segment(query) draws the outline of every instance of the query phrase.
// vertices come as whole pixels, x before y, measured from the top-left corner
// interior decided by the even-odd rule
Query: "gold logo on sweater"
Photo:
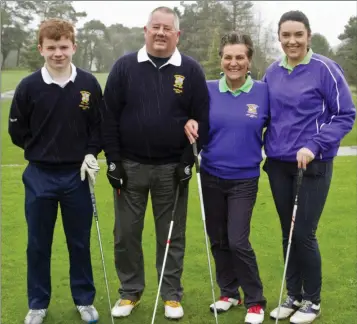
[[[257,110],[259,107],[258,105],[254,104],[247,104],[248,109],[247,110],[246,116],[253,118],[257,118],[258,113]]]
[[[174,74],[175,81],[173,87],[174,87],[173,90],[177,93],[182,93],[183,91],[183,82],[185,78],[184,76],[176,74],[175,76]]]
[[[82,95],[81,102],[79,106],[82,110],[90,109],[89,108],[89,102],[91,93],[87,91],[80,91],[81,95]]]

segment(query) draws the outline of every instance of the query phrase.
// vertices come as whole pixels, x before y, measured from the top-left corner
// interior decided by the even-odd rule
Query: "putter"
[[[277,324],[279,320],[279,318],[281,306],[283,291],[287,268],[291,245],[292,240],[292,236],[295,222],[297,207],[298,209],[298,199],[299,191],[301,186],[303,175],[303,169],[299,167],[298,171],[297,188],[293,210],[291,224],[288,243],[288,246],[286,254],[285,263],[282,282],[279,300],[276,321],[275,323]]]
[[[179,196],[179,186],[177,186],[173,210],[172,212],[172,216],[169,229],[168,237],[166,242],[166,246],[163,263],[160,277],[158,291],[157,293],[155,305],[152,319],[151,324],[154,324],[157,309],[161,288],[166,262],[167,257],[169,248],[172,231],[174,222],[174,218],[176,210],[178,200]]]
[[[200,201],[201,211],[201,215],[204,227],[205,241],[207,253],[208,262],[211,285],[213,302],[214,313],[216,324],[218,324],[218,318],[216,304],[215,305],[216,301],[214,290],[214,286],[210,256],[208,238],[206,226],[206,220],[204,206],[202,191],[201,181],[200,174],[200,166],[198,156],[197,145],[195,141],[192,145],[193,147],[193,154],[194,152],[196,170],[198,187]]]
[[[104,273],[104,277],[106,286],[108,301],[109,305],[109,309],[111,317],[112,324],[114,324],[114,319],[111,313],[112,305],[111,307],[109,288],[108,284],[106,271],[104,259],[104,253],[103,253],[101,237],[100,233],[98,215],[96,206],[96,202],[94,190],[94,186],[91,180],[89,179],[88,178],[90,193],[92,202],[94,218],[95,218],[96,225],[98,236],[99,243],[101,255],[103,269]]]

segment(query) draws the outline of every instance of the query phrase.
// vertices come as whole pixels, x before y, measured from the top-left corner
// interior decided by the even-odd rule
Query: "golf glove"
[[[96,159],[92,154],[87,154],[85,157],[80,170],[81,180],[84,181],[86,177],[86,172],[93,184],[94,186],[96,179],[97,173],[99,172],[100,168]]]
[[[114,189],[119,189],[123,188],[126,184],[127,180],[127,176],[125,171],[121,163],[122,162],[108,162],[107,177],[110,183]]]
[[[179,163],[175,170],[176,181],[177,179],[180,189],[181,190],[187,187],[188,183],[192,176],[192,166],[188,164],[183,163]]]

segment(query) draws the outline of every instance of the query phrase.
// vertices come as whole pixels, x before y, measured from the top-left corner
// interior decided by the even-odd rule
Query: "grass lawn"
[[[14,90],[18,84],[20,80],[26,76],[30,73],[29,71],[21,70],[4,70],[6,71],[1,71],[1,93],[3,93],[7,91]]]
[[[316,323],[325,324],[356,323],[356,315],[355,308],[357,303],[356,256],[356,175],[357,157],[338,157],[336,159],[331,191],[320,224],[318,234],[322,254],[323,268],[322,316]],[[7,131],[8,108],[10,100],[2,101],[2,180],[1,184],[2,202],[2,259],[1,276],[2,306],[1,323],[9,324],[22,323],[27,310],[26,285],[26,243],[27,239],[23,205],[24,193],[21,177],[25,164],[22,151],[11,144]],[[196,181],[194,176],[190,185],[189,211],[187,229],[187,244],[183,282],[185,293],[183,301],[186,316],[179,322],[185,324],[205,324],[214,323],[214,318],[207,308],[211,302],[211,293]],[[256,252],[268,305],[267,313],[274,308],[278,300],[283,269],[280,228],[270,192],[266,175],[262,173],[257,201],[253,216],[251,241]],[[82,323],[74,308],[69,289],[68,266],[68,254],[60,216],[56,228],[53,246],[52,271],[52,282],[53,294],[48,316],[44,323],[59,324]],[[102,171],[98,178],[96,190],[100,225],[111,293],[112,304],[118,297],[117,290],[119,286],[115,271],[113,257],[113,207],[111,189],[105,175],[105,165],[102,163]],[[155,234],[150,203],[146,217],[143,244],[145,258],[146,288],[141,304],[131,317],[120,321],[120,323],[150,323],[157,290],[157,277],[155,271]],[[110,323],[103,275],[95,224],[93,224],[92,248],[94,273],[97,290],[96,305],[101,316],[101,323]],[[236,308],[219,317],[220,324],[242,323],[245,315],[245,310]],[[156,324],[169,323],[163,317],[163,308],[161,303],[157,315]],[[266,323],[273,323],[267,316]],[[8,166],[12,164],[20,164],[20,166]]]

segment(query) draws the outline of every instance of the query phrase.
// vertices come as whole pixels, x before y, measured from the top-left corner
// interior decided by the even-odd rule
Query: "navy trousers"
[[[249,240],[251,219],[257,195],[259,178],[255,178],[239,180],[227,180],[219,178],[207,173],[201,169],[202,189],[208,234],[211,244],[211,250],[215,261],[216,271],[216,280],[220,289],[221,296],[240,299],[238,288],[241,287],[245,295],[244,302],[247,309],[256,305],[261,305],[264,309],[266,306],[266,299],[263,294],[263,286],[261,281],[255,254]]]
[[[57,170],[41,168],[30,163],[23,173],[23,181],[25,188],[25,214],[28,227],[27,262],[27,275],[28,305],[30,309],[43,309],[49,306],[51,294],[51,283],[50,270],[52,241],[59,205],[61,210],[63,225],[69,253],[70,265],[70,284],[73,301],[77,305],[90,305],[94,302],[95,292],[92,270],[90,250],[90,239],[93,214],[88,182],[80,179],[79,169]]]
[[[321,300],[322,276],[321,256],[316,235],[318,224],[326,202],[331,182],[333,171],[333,161],[323,162],[315,160],[307,165],[299,193],[298,206],[294,228],[286,278],[287,290],[287,294],[300,300],[303,299],[319,304]],[[285,162],[268,158],[265,162],[263,168],[268,175],[271,189],[277,212],[279,216],[282,232],[282,241],[284,257],[285,258],[288,245],[294,201],[296,193],[297,175],[297,162]]]

